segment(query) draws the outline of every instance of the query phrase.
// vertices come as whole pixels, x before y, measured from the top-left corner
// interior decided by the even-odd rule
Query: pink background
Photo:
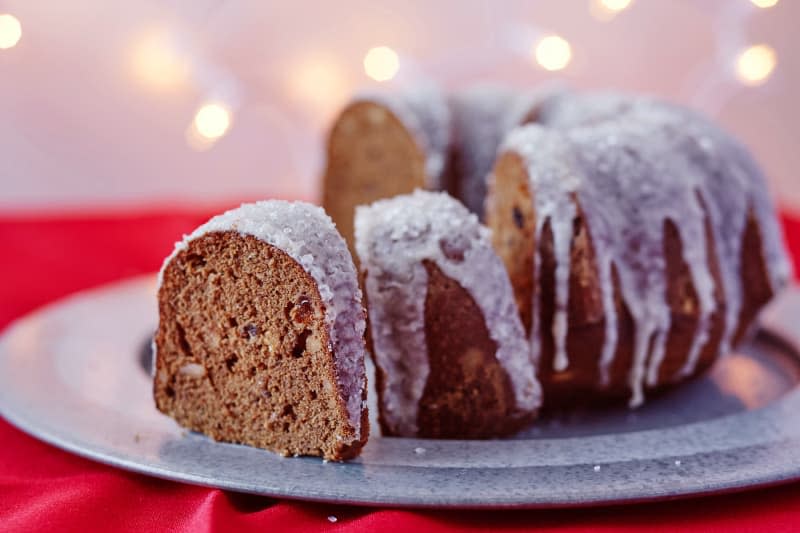
[[[24,35],[16,47],[0,51],[0,208],[8,210],[175,202],[212,204],[267,195],[313,197],[322,158],[320,143],[327,121],[352,90],[372,84],[361,67],[364,54],[371,46],[389,45],[400,53],[401,71],[390,84],[401,85],[428,76],[451,88],[477,80],[496,80],[529,86],[557,77],[535,66],[529,50],[538,37],[547,32],[559,33],[573,45],[573,62],[556,76],[577,87],[615,88],[659,94],[710,113],[753,148],[782,204],[800,211],[800,105],[800,61],[797,56],[800,2],[784,0],[772,9],[758,10],[747,0],[640,0],[608,22],[590,15],[590,0],[490,2],[409,0],[395,3],[363,0],[270,2],[210,0],[190,1],[6,0],[0,4],[0,12],[12,13],[21,21]],[[234,110],[232,128],[212,148],[200,152],[188,146],[185,133],[199,105],[210,99],[222,99]],[[768,42],[777,51],[778,66],[766,85],[746,88],[732,75],[736,56],[747,45]],[[170,85],[143,81],[135,66],[137,51],[153,37],[170,51],[185,79]]]

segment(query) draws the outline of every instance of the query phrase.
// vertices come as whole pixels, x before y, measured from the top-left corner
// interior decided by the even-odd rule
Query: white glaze
[[[455,148],[459,198],[469,210],[482,217],[487,188],[487,180],[497,156],[497,151],[503,139],[508,132],[531,118],[540,103],[561,89],[554,86],[548,86],[532,91],[521,92],[506,86],[489,84],[478,84],[454,93],[449,100],[452,119],[452,141]]]
[[[506,139],[501,150],[519,153],[527,163],[536,218],[536,243],[540,242],[541,230],[548,220],[553,232],[556,261],[556,311],[553,328],[556,370],[564,369],[567,356],[563,341],[568,301],[571,241],[577,200],[593,239],[606,323],[606,336],[599,364],[601,379],[606,380],[617,348],[618,318],[614,304],[612,266],[618,271],[622,296],[635,321],[634,358],[629,379],[632,406],[642,403],[644,386],[656,384],[671,325],[671,313],[666,298],[666,267],[663,230],[666,219],[673,222],[679,233],[686,262],[698,297],[700,320],[682,376],[692,372],[709,336],[710,319],[716,308],[713,277],[710,271],[704,219],[708,215],[721,271],[726,304],[725,330],[720,351],[728,352],[742,306],[740,260],[747,212],[752,208],[762,230],[763,254],[775,292],[787,283],[790,273],[775,215],[761,174],[744,148],[709,122],[687,110],[646,98],[604,93],[584,96],[560,95],[551,98],[540,108],[539,123],[514,130]],[[532,340],[534,353],[539,353],[538,292],[534,290]],[[539,284],[539,250],[535,252],[534,283]]]
[[[344,399],[349,420],[355,431],[354,440],[359,440],[361,431],[362,393],[365,387],[365,315],[355,267],[346,245],[329,216],[319,207],[306,203],[270,200],[244,205],[213,218],[176,243],[174,250],[164,262],[158,278],[158,287],[162,284],[164,271],[169,263],[194,240],[209,233],[233,231],[259,239],[285,252],[302,266],[315,281],[325,307],[325,320],[329,333],[339,391]]]
[[[412,194],[401,196],[357,208],[355,220],[356,247],[365,279],[371,330],[377,364],[384,370],[386,378],[382,399],[384,420],[396,434],[416,435],[418,407],[430,371],[425,337],[424,306],[427,292],[428,278],[422,260],[432,260],[444,274],[458,282],[472,297],[482,312],[491,338],[497,345],[496,358],[508,374],[514,391],[517,409],[523,414],[539,407],[541,395],[524,330],[518,315],[510,282],[502,262],[491,247],[488,230],[458,201],[443,193],[416,191]]]

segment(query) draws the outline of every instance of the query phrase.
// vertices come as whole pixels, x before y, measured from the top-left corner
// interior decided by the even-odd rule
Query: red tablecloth
[[[0,420],[0,530],[12,531],[162,530],[176,531],[302,529],[340,530],[423,531],[478,527],[504,529],[584,530],[719,531],[800,531],[800,483],[731,495],[677,502],[585,510],[470,512],[425,512],[347,507],[275,500],[168,482],[126,472],[80,458],[35,440]],[[175,240],[207,218],[207,214],[163,212],[37,217],[0,216],[0,327],[44,303],[77,290],[157,269]],[[800,268],[800,217],[785,217],[784,221],[798,272]]]

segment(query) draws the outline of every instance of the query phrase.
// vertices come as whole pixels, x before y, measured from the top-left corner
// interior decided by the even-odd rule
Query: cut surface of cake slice
[[[304,203],[273,200],[244,205],[214,218],[183,239],[161,269],[158,292],[159,324],[154,343],[154,395],[157,407],[181,425],[221,441],[240,443],[267,449],[286,455],[314,455],[338,461],[356,456],[367,440],[364,314],[356,271],[345,243],[328,216],[320,208]]]
[[[449,112],[445,95],[434,86],[421,85],[399,93],[382,92],[366,93],[355,97],[332,124],[327,143],[327,164],[323,180],[323,206],[330,215],[356,255],[352,246],[354,209],[358,205],[370,203],[377,200],[411,192],[417,188],[442,189],[450,139]]]
[[[510,281],[501,260],[492,249],[488,232],[461,203],[444,193],[417,191],[356,209],[355,234],[369,310],[370,333],[375,361],[380,423],[384,434],[438,438],[486,438],[514,433],[533,419],[540,402],[540,392],[527,339],[519,317]]]

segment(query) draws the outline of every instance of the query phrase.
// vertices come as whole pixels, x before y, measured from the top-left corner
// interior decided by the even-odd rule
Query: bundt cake
[[[449,438],[485,438],[515,432],[532,419],[541,401],[528,341],[517,311],[512,288],[501,259],[493,251],[487,229],[461,203],[444,193],[417,191],[412,194],[376,202],[356,209],[355,236],[368,304],[370,334],[377,371],[376,382],[381,427],[385,435]]]
[[[181,425],[222,441],[242,443],[272,450],[285,455],[315,455],[336,461],[356,456],[368,438],[365,366],[365,317],[356,271],[346,245],[329,218],[320,208],[299,202],[266,201],[244,205],[212,219],[178,243],[160,272],[158,293],[159,323],[154,342],[154,398],[159,410],[175,419]]]
[[[504,140],[490,180],[486,214],[495,247],[507,267],[525,328],[529,331],[548,405],[554,405],[568,397],[588,399],[629,395],[631,405],[641,404],[645,389],[657,389],[700,372],[742,340],[760,309],[788,280],[790,272],[776,218],[760,172],[745,148],[705,119],[685,109],[649,98],[610,94],[561,94],[549,98],[537,108],[536,123],[517,128]]]

